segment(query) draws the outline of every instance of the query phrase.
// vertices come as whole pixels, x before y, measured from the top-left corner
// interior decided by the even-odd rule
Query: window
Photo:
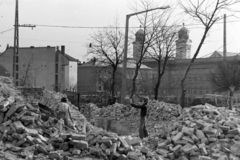
[[[58,73],[58,64],[55,64],[56,73]]]

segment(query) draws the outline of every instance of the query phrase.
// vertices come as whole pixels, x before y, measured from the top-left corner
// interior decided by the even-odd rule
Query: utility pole
[[[13,80],[16,86],[20,85],[19,84],[18,80],[19,78],[19,72],[18,74],[19,68],[19,27],[31,27],[33,29],[34,26],[35,28],[35,25],[19,25],[19,21],[18,4],[18,0],[16,0],[15,16],[14,33],[14,40],[13,57],[13,72],[12,74]]]
[[[226,46],[227,48],[226,43],[226,14],[224,14],[224,21],[223,26],[224,24],[223,35],[223,54],[224,62],[226,59],[226,54],[227,50]]]
[[[13,71],[12,75],[15,85],[18,86],[18,62],[19,58],[18,58],[19,42],[19,31],[18,24],[19,26],[18,20],[19,22],[18,15],[18,0],[16,0],[15,18],[14,33],[14,42],[13,57]]]

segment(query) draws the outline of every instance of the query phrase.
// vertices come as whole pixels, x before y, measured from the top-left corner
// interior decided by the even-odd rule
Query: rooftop
[[[223,57],[223,52],[221,51],[214,51],[209,57],[209,58],[214,57]],[[235,56],[240,55],[240,52],[236,53],[238,52],[227,52],[226,55],[227,57],[231,56]]]

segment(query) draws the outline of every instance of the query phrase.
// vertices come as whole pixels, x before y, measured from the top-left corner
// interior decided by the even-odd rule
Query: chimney
[[[63,44],[61,47],[61,52],[64,56],[65,52],[65,46]]]

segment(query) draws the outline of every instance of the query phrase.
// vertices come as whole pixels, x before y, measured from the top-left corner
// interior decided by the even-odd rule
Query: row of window
[[[211,94],[215,92],[211,90],[187,90],[186,93],[186,94],[190,95],[188,94]],[[173,94],[179,94],[182,92],[179,90],[174,90],[170,92]],[[164,93],[168,91],[163,91]]]
[[[189,72],[189,74],[208,74],[211,69],[191,69]],[[173,75],[183,75],[185,72],[185,70],[172,70],[171,73]]]
[[[193,82],[200,81],[204,81],[209,79],[206,77],[186,77],[188,78],[184,81],[188,82],[192,82],[195,81]],[[174,78],[174,76],[171,80],[173,81],[171,82],[179,81],[182,79],[180,77]]]

